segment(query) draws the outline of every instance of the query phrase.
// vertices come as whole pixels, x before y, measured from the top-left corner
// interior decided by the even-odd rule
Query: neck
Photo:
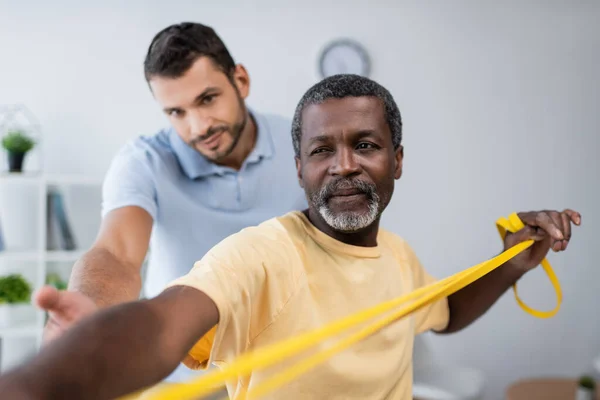
[[[218,164],[232,168],[236,170],[239,170],[248,156],[254,148],[256,142],[257,132],[256,124],[250,113],[246,109],[246,116],[247,122],[240,135],[238,142],[231,153],[219,161]]]
[[[343,243],[356,246],[367,247],[373,247],[377,246],[377,239],[379,228],[379,218],[369,226],[357,232],[340,232],[335,230],[328,225],[317,211],[311,208],[303,211],[311,223],[318,229],[329,236]]]

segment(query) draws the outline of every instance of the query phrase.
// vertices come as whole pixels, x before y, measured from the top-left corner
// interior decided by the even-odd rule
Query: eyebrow
[[[377,132],[375,130],[369,129],[362,129],[358,131],[354,134],[359,138],[362,138],[372,136],[370,137],[377,136]]]
[[[220,90],[216,87],[207,87],[207,88],[197,96],[195,98],[193,102],[193,103],[197,103],[201,102],[201,100],[213,92]],[[180,107],[167,107],[163,109],[165,110],[164,111],[168,113],[168,112],[181,109]]]
[[[313,137],[309,140],[308,144],[310,145],[311,144],[320,142],[320,143],[329,141],[330,140],[330,136],[326,135],[320,135]]]
[[[362,129],[353,133],[353,137],[354,136],[359,139],[366,137],[370,137],[377,136],[377,134],[375,130],[369,129]],[[309,138],[308,144],[310,145],[314,143],[320,143],[327,142],[331,140],[331,135],[328,135],[325,134],[321,135],[315,136],[310,139]]]

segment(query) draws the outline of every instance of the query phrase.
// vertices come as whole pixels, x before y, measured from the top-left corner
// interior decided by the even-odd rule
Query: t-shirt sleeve
[[[269,322],[265,319],[269,314],[268,294],[264,284],[266,275],[264,266],[268,261],[259,249],[261,240],[242,232],[229,237],[211,249],[201,260],[196,263],[188,274],[172,282],[167,286],[188,286],[204,292],[215,302],[219,312],[219,323],[204,336],[198,340],[182,362],[191,369],[205,369],[211,364],[218,364],[234,358],[246,351],[249,341]]]
[[[111,210],[127,206],[137,206],[146,210],[156,221],[157,211],[157,200],[155,182],[149,153],[139,141],[131,142],[122,148],[113,159],[105,177],[102,189],[102,207],[101,214],[103,219]]]
[[[443,298],[422,308],[414,313],[415,329],[415,334],[419,334],[429,330],[440,331],[446,328],[449,322],[450,315],[447,298]],[[408,244],[404,243],[405,253],[412,272],[413,280],[413,290],[415,290],[433,283],[438,280],[427,272],[416,255],[414,251]]]

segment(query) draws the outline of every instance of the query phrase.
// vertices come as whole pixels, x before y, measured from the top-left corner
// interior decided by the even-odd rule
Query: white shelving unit
[[[100,198],[102,177],[94,177],[71,175],[52,175],[28,173],[0,173],[0,226],[3,230],[6,248],[0,252],[0,273],[4,274],[8,270],[23,274],[36,290],[45,284],[47,274],[54,269],[65,271],[61,275],[66,281],[72,266],[91,245],[100,224]],[[47,195],[51,187],[62,191],[68,220],[75,236],[77,249],[73,251],[55,250],[47,250]],[[36,350],[41,345],[42,333],[45,322],[45,312],[38,310],[32,311],[32,319],[20,325],[0,329],[0,339],[19,338],[29,338],[35,341]],[[6,226],[16,227],[18,239],[12,242],[29,242],[29,245],[11,247],[11,238]],[[76,196],[77,189],[83,189],[83,196]],[[62,268],[52,265],[61,264]],[[11,215],[20,212],[20,216]],[[92,192],[94,197],[88,197]],[[23,226],[19,226],[23,219]]]

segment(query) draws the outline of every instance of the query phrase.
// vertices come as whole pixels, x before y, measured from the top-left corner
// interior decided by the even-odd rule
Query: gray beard
[[[344,212],[334,214],[327,205],[322,206],[318,208],[319,213],[326,223],[332,228],[337,231],[350,233],[358,231],[371,225],[377,218],[379,214],[379,203],[375,200],[369,200],[368,213]]]
[[[377,193],[374,186],[369,185],[361,181],[355,181],[347,180],[352,187],[356,187],[363,191],[368,197],[368,209],[366,213],[350,212],[352,211],[335,213],[330,210],[328,202],[329,194],[334,191],[336,186],[342,186],[339,181],[333,183],[312,195],[312,202],[325,222],[333,229],[340,232],[349,233],[355,232],[363,229],[369,226],[376,221],[380,213],[380,198]]]

